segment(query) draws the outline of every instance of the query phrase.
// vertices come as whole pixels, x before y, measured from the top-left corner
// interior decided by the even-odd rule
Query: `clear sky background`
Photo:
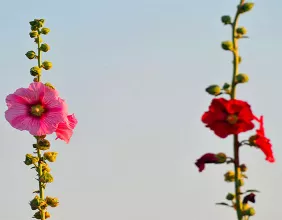
[[[20,87],[27,87],[32,80],[28,70],[37,63],[29,60],[23,55],[36,46],[29,37],[29,22],[35,18],[46,18],[46,27],[51,27],[51,32],[44,39],[52,48],[43,58],[53,62],[53,69],[45,72],[42,79],[53,83],[68,104],[70,113],[75,113],[79,121],[73,137],[68,145],[51,135],[52,149],[60,153],[57,162],[52,165],[55,182],[47,186],[46,195],[60,197],[60,207],[50,210],[53,220],[67,220],[88,219],[93,220],[217,220],[236,219],[234,210],[223,207],[216,207],[214,203],[223,201],[227,192],[233,192],[233,184],[223,182],[223,174],[233,166],[221,165],[210,165],[203,173],[199,173],[193,162],[205,152],[225,152],[232,155],[232,138],[219,139],[199,121],[202,114],[209,106],[211,98],[204,90],[209,84],[230,82],[232,69],[231,54],[222,50],[220,46],[221,41],[230,39],[230,28],[221,24],[220,17],[225,14],[234,15],[238,0],[197,1],[187,0],[127,0],[33,1],[2,1],[0,11],[0,24],[1,28],[0,43],[1,74],[0,89],[2,118],[0,122],[1,144],[0,165],[1,169],[0,198],[0,219],[11,220],[29,220],[33,214],[27,202],[33,198],[32,191],[38,189],[34,171],[22,164],[26,153],[31,153],[34,139],[29,133],[15,130],[5,121],[4,114],[6,108],[5,97]],[[277,0],[258,0],[253,11],[242,16],[240,23],[248,28],[250,39],[241,40],[240,45],[243,62],[240,71],[250,75],[250,83],[238,87],[238,97],[251,103],[255,115],[264,115],[267,135],[272,140],[276,161],[273,165],[268,163],[260,150],[243,148],[241,160],[249,166],[246,188],[260,189],[255,206],[257,213],[253,220],[282,219],[281,200],[282,171],[281,129],[282,116],[281,111],[281,69],[282,33],[280,25],[282,3]],[[241,136],[247,138],[249,134]]]

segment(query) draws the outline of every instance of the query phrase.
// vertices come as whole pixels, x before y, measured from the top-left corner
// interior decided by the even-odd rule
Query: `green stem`
[[[38,35],[38,44],[37,42],[38,48],[37,47],[38,51],[38,66],[40,69],[41,65],[41,52],[40,48],[41,44],[40,41],[41,37],[42,36]],[[40,82],[40,80],[41,74],[38,74],[38,78],[37,76],[38,82]]]
[[[43,174],[42,169],[42,165],[41,161],[42,155],[41,157],[41,152],[38,148],[37,151],[37,155],[39,159],[38,166],[38,174],[39,178],[38,183],[39,181],[39,187],[40,197],[43,201],[45,199],[44,196],[44,187],[40,180],[40,178],[42,175]],[[45,212],[44,210],[40,210],[41,214],[41,220],[45,220]]]
[[[235,99],[236,95],[236,75],[238,75],[239,71],[239,57],[238,42],[238,38],[236,38],[236,31],[238,23],[238,19],[240,14],[237,9],[237,11],[232,26],[232,31],[233,51],[233,69],[232,84],[231,95],[231,99]],[[238,220],[242,220],[242,214],[241,205],[240,207],[241,201],[240,194],[241,192],[238,180],[239,180],[238,175],[239,177],[238,169],[240,165],[239,150],[239,146],[238,135],[234,135],[233,139],[234,153],[234,161],[235,181],[235,186],[236,204],[236,208],[237,216]],[[241,0],[239,4],[243,4],[245,0]]]

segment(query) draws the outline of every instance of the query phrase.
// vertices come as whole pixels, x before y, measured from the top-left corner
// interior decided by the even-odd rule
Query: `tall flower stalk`
[[[8,109],[5,113],[5,117],[12,127],[22,131],[26,129],[35,139],[33,146],[34,150],[33,154],[26,154],[24,163],[29,166],[37,172],[38,189],[34,191],[36,195],[29,203],[32,210],[37,210],[32,218],[44,220],[50,217],[50,214],[47,210],[48,207],[57,207],[59,203],[58,198],[55,197],[45,196],[46,185],[54,181],[48,162],[55,162],[57,157],[58,152],[49,151],[51,145],[49,140],[45,137],[55,132],[58,138],[68,143],[73,133],[73,130],[77,124],[77,120],[74,115],[68,115],[67,106],[64,100],[60,98],[58,92],[51,83],[41,83],[42,70],[50,70],[52,67],[52,63],[48,61],[42,62],[42,54],[50,50],[50,46],[46,43],[42,43],[42,35],[47,35],[50,30],[44,26],[45,19],[35,19],[30,22],[31,31],[29,34],[37,45],[37,54],[34,50],[29,51],[25,54],[27,58],[31,60],[36,59],[38,64],[30,69],[30,74],[34,77],[32,82],[28,88],[19,88],[14,93],[7,96],[6,101]]]
[[[215,84],[206,88],[206,92],[216,97],[225,95],[230,99],[220,98],[214,98],[212,101],[208,111],[203,114],[202,121],[209,128],[214,131],[215,134],[221,138],[225,138],[229,136],[233,136],[233,157],[229,157],[224,153],[207,153],[198,159],[195,164],[201,173],[205,169],[205,165],[210,163],[217,164],[233,164],[234,171],[228,171],[224,176],[226,182],[234,182],[234,193],[227,193],[226,198],[227,202],[221,202],[216,204],[226,206],[236,209],[237,220],[246,220],[255,215],[254,207],[250,207],[249,203],[255,203],[255,193],[260,191],[251,189],[243,191],[241,189],[244,184],[244,180],[246,177],[247,166],[240,163],[240,158],[239,149],[243,146],[249,146],[261,149],[266,156],[266,160],[270,162],[275,162],[272,150],[272,146],[269,139],[265,136],[263,116],[259,117],[254,115],[249,104],[244,101],[236,99],[236,87],[240,84],[248,82],[249,78],[247,74],[239,73],[239,65],[242,59],[239,53],[239,49],[238,40],[249,37],[246,36],[247,30],[245,27],[238,27],[239,17],[243,14],[252,10],[254,3],[248,2],[240,0],[234,19],[227,15],[222,16],[221,19],[224,25],[231,26],[232,32],[232,41],[224,41],[221,45],[224,50],[232,52],[233,56],[233,71],[231,83],[226,83],[221,87]],[[259,123],[259,127],[254,135],[250,136],[247,140],[239,140],[239,134],[255,129],[255,123]]]

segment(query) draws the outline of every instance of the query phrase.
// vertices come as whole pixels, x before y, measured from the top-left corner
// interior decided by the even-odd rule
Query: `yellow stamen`
[[[229,124],[233,124],[232,125],[237,123],[238,120],[238,116],[233,114],[232,115],[228,115],[226,120]]]
[[[31,107],[31,111],[30,111],[32,115],[39,117],[43,115],[41,114],[43,114],[45,110],[42,105],[38,104],[39,105],[34,105]]]

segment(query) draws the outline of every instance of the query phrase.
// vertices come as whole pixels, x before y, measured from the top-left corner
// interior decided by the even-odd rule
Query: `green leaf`
[[[253,189],[249,190],[246,190],[246,194],[248,192],[255,192],[260,193],[260,191]]]
[[[232,207],[232,206],[224,202],[220,202],[222,203],[216,203],[216,205],[221,205],[225,206]]]

